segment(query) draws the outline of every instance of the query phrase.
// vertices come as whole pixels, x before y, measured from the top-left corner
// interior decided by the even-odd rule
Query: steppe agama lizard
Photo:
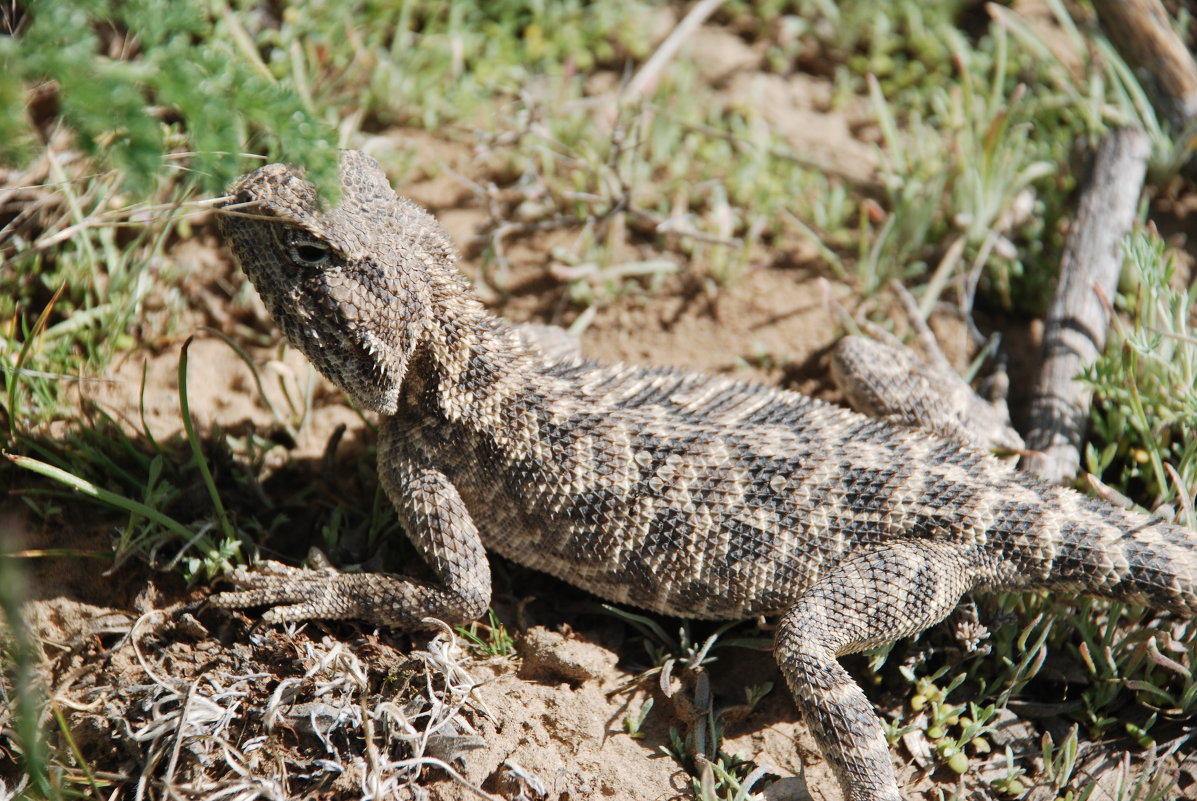
[[[427,585],[390,575],[301,570],[274,564],[233,576],[239,590],[214,596],[219,607],[269,606],[265,622],[354,617],[382,625],[417,629],[428,616],[459,623],[481,616],[491,600],[489,550],[615,601],[669,614],[716,619],[780,613],[775,655],[798,706],[851,801],[897,801],[900,795],[880,720],[836,657],[918,633],[946,616],[968,590],[1057,590],[1130,600],[1187,614],[1197,612],[1197,534],[1035,480],[959,439],[899,426],[788,391],[679,370],[601,364],[572,356],[548,357],[520,329],[488,313],[457,269],[454,250],[434,217],[394,193],[377,163],[359,152],[344,152],[341,163],[342,196],[338,207],[322,211],[313,188],[296,169],[274,163],[237,180],[220,225],[225,238],[288,340],[361,407],[379,413],[378,475],[404,527],[439,581]]]

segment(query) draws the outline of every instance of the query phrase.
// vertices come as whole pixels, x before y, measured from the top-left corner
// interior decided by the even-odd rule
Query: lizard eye
[[[326,243],[313,239],[303,238],[288,242],[289,253],[295,262],[310,267],[318,267],[323,265],[328,259],[330,252],[330,247]]]

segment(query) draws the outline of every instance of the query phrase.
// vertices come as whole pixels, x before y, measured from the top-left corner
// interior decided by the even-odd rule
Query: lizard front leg
[[[238,570],[230,577],[240,590],[218,594],[209,601],[220,608],[271,607],[261,618],[266,623],[320,619],[361,619],[371,623],[407,629],[428,628],[424,618],[435,618],[455,625],[481,616],[489,605],[491,593],[490,567],[476,527],[452,482],[437,468],[421,463],[403,445],[392,420],[383,423],[379,452],[379,477],[410,539],[436,575],[437,584],[425,584],[392,575],[369,573],[342,573],[331,568],[304,570],[266,561],[258,570]]]
[[[809,588],[783,616],[776,633],[776,658],[797,704],[822,751],[836,773],[847,801],[902,801],[882,725],[864,693],[836,658],[918,633],[944,618],[958,603],[961,595],[976,583],[959,546],[945,542],[918,540],[892,542],[853,553]]]

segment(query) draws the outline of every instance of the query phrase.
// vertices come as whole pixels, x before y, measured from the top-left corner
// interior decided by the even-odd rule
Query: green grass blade
[[[148,506],[119,494],[108,491],[65,470],[30,457],[4,453],[5,458],[17,466],[61,483],[83,494],[109,506],[142,516],[160,525],[188,541],[193,538],[193,532],[175,520]]]
[[[11,371],[6,371],[6,376],[8,395],[8,409],[10,441],[16,442],[17,400],[17,391],[19,384],[19,376],[34,342],[40,332],[45,326],[52,310],[66,288],[65,281],[58,289],[43,309],[22,345]]]
[[[236,536],[221,499],[210,470],[204,457],[189,408],[187,385],[188,350],[194,338],[190,336],[184,344],[180,356],[178,372],[178,380],[181,415],[188,441],[201,473],[202,479],[213,502],[223,532],[229,541],[235,540]]]

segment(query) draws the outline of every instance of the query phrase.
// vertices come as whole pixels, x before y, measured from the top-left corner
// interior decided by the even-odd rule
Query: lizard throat
[[[427,400],[433,400],[447,420],[466,423],[497,419],[497,411],[527,390],[527,372],[534,359],[508,323],[481,314],[466,325],[458,324],[452,327],[438,327],[430,339],[427,355],[431,369],[427,374],[435,378],[420,394]]]

